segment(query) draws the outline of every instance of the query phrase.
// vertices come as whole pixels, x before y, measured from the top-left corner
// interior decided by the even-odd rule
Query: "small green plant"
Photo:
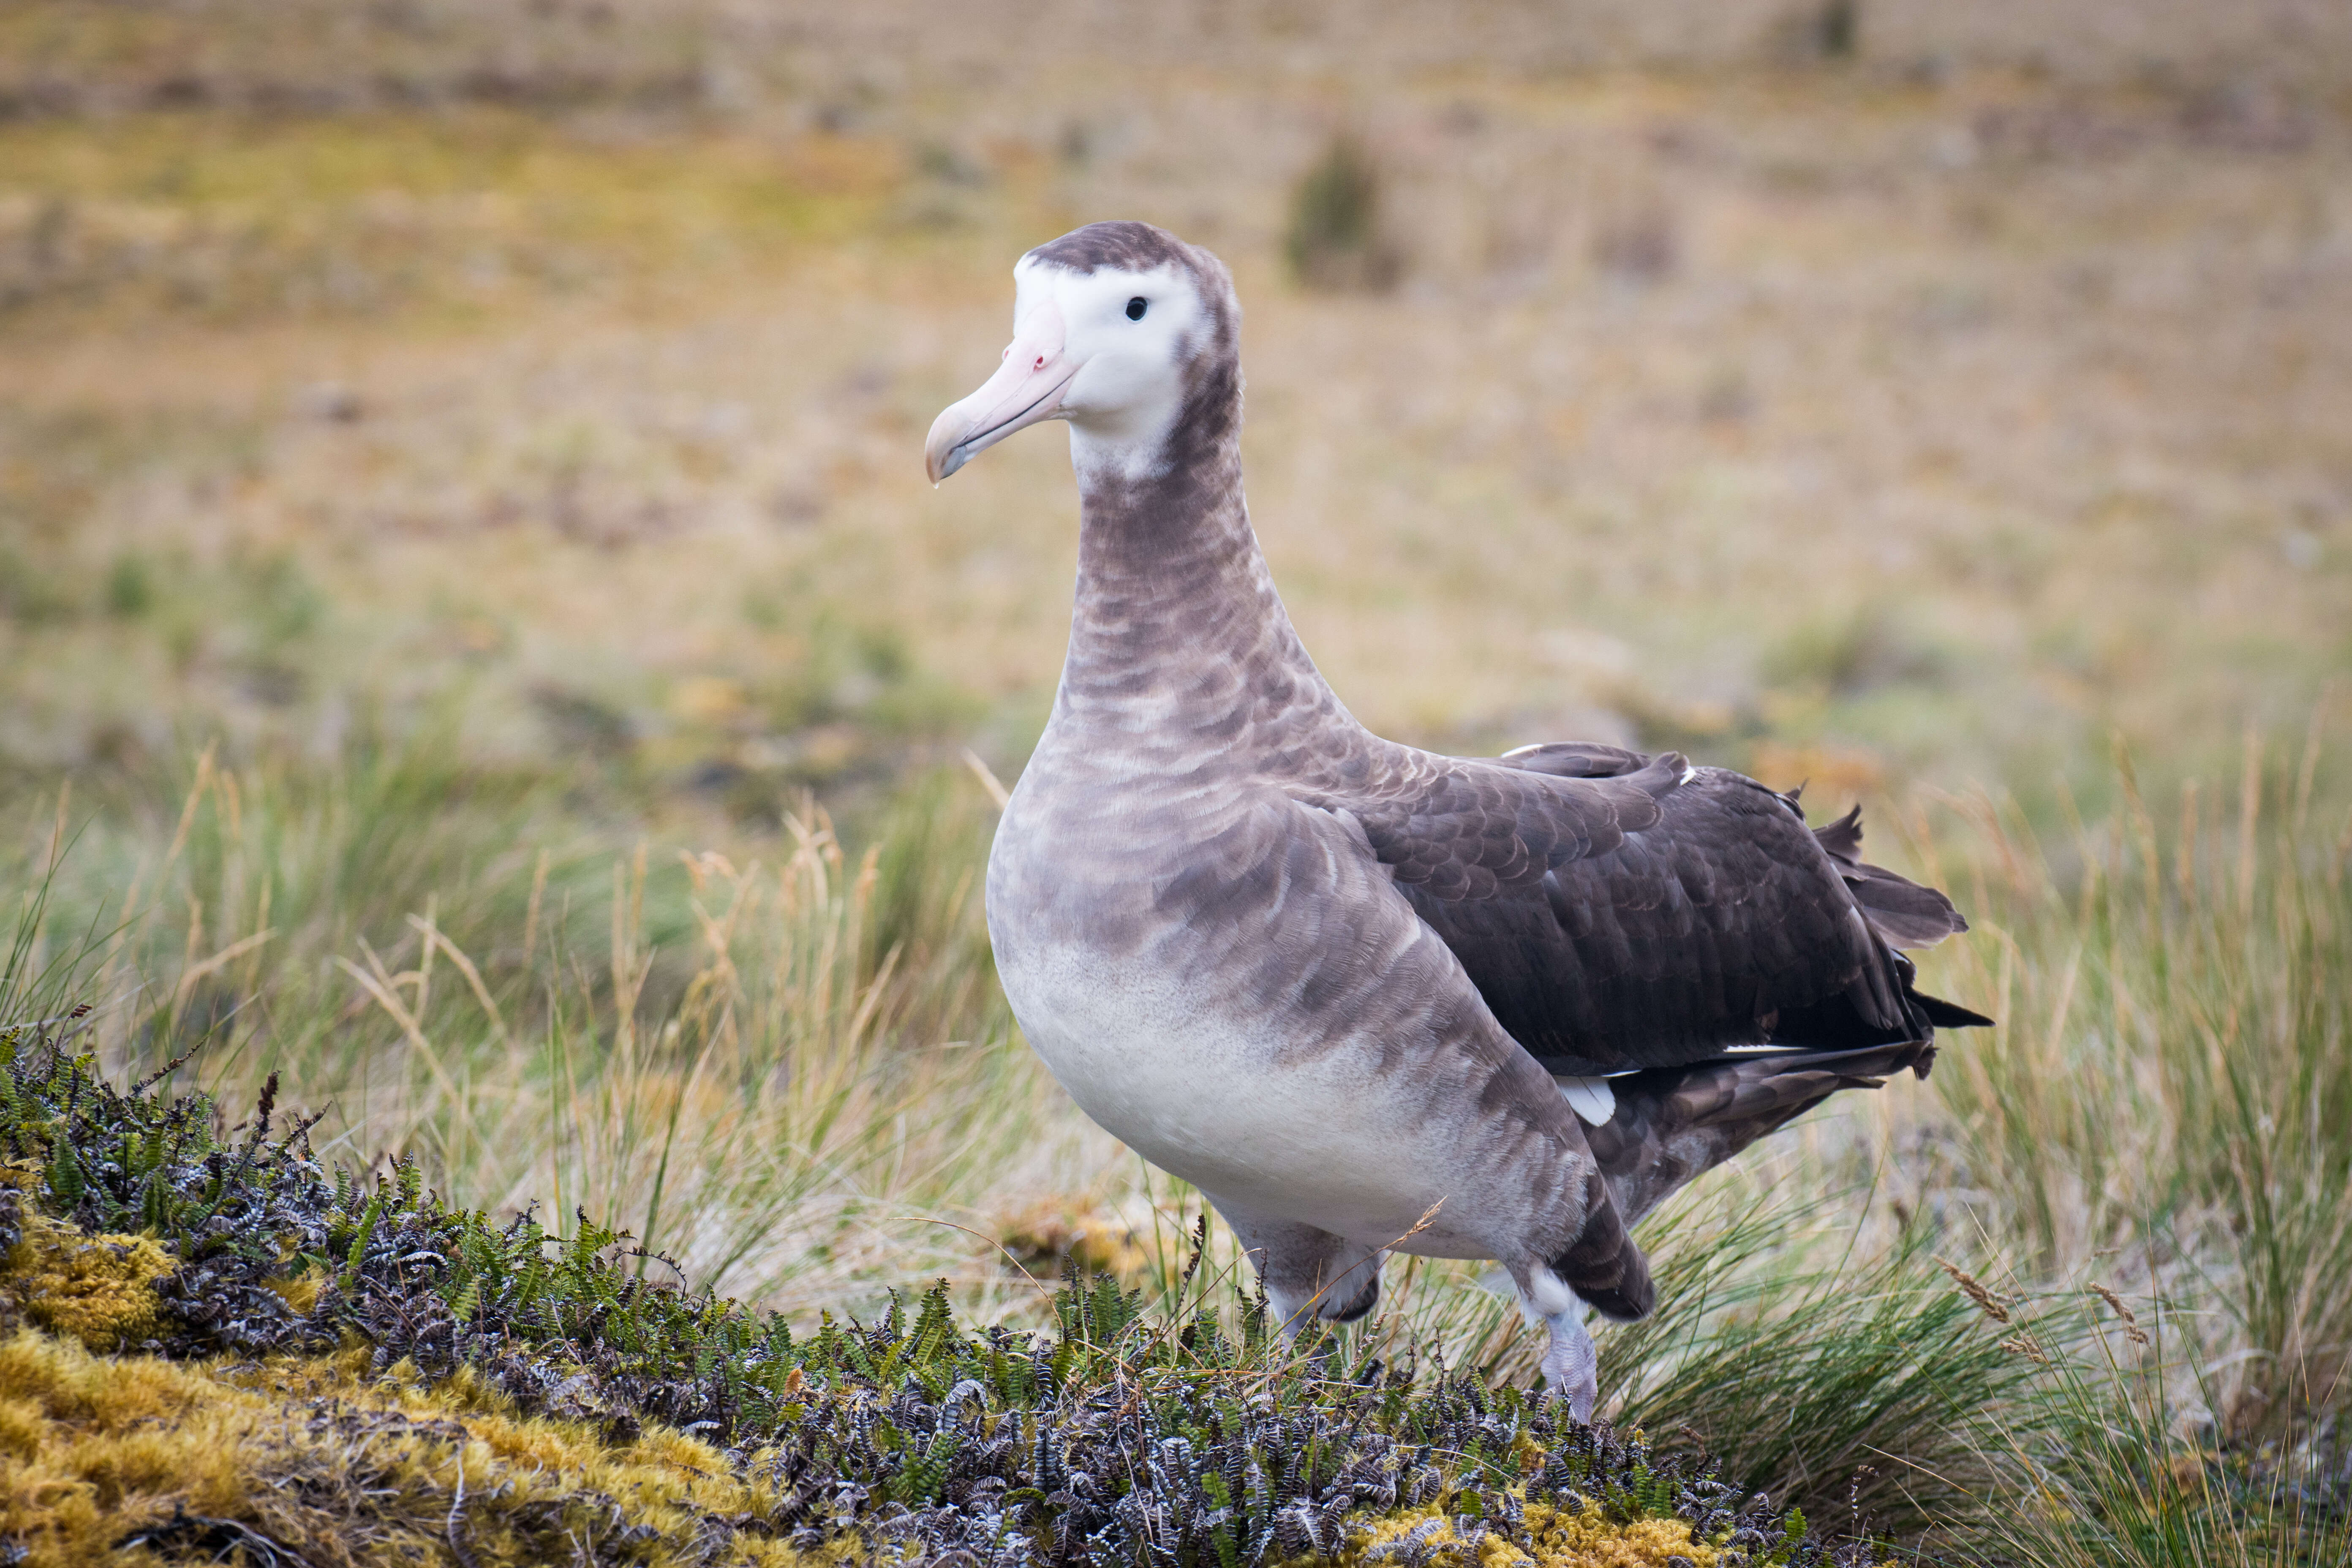
[[[1851,699],[1890,685],[1934,686],[1948,674],[1946,658],[1899,610],[1874,604],[1848,613],[1819,617],[1800,626],[1765,653],[1759,672],[1770,686]]]
[[[1293,192],[1285,252],[1295,277],[1307,287],[1323,289],[1385,290],[1399,279],[1402,260],[1381,229],[1381,182],[1378,167],[1366,149],[1353,138],[1342,134],[1332,141],[1321,160],[1303,176]]]

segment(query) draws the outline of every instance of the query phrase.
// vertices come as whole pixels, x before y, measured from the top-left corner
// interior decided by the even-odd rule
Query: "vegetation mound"
[[[0,1495],[0,1552],[39,1564],[201,1557],[267,1564],[409,1562],[767,1563],[845,1555],[984,1563],[1251,1563],[1312,1561],[1629,1568],[1823,1562],[1800,1515],[1739,1494],[1706,1468],[1462,1373],[1290,1353],[1253,1301],[1229,1334],[1202,1289],[1183,1314],[1150,1314],[1109,1279],[1066,1279],[1046,1332],[959,1324],[942,1287],[871,1324],[832,1321],[798,1339],[782,1319],[645,1273],[671,1265],[582,1215],[570,1235],[445,1205],[404,1159],[373,1180],[316,1157],[302,1120],[281,1125],[274,1078],[250,1119],[226,1128],[213,1099],[106,1083],[70,1016],[0,1031],[0,1310],[17,1330],[0,1348],[0,1442],[15,1461]]]

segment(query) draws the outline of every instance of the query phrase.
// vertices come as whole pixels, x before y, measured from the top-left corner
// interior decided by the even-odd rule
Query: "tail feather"
[[[1843,1050],[1801,1051],[1745,1056],[1623,1076],[1611,1080],[1617,1110],[1607,1123],[1585,1133],[1624,1225],[1632,1225],[1674,1192],[1843,1089],[1879,1089],[1886,1079],[1906,1068],[1924,1079],[1936,1055],[1933,1043],[1916,1041]]]
[[[1765,1040],[1771,1044],[1811,1050],[1845,1050],[1931,1041],[1937,1027],[1989,1026],[1994,1021],[1958,1005],[1921,993],[1916,988],[1916,968],[1907,955],[1885,942],[1884,933],[1872,931],[1879,939],[1875,962],[1865,965],[1845,990],[1801,1007],[1783,1007],[1764,1021]]]
[[[1991,1018],[1914,988],[1915,967],[1901,949],[1928,946],[1969,927],[1945,894],[1861,860],[1862,816],[1858,807],[1813,831],[1876,942],[1876,956],[1843,992],[1801,1007],[1782,1007],[1764,1019],[1766,1038],[1789,1049],[1737,1056],[1614,1077],[1604,1086],[1615,1103],[1606,1121],[1585,1131],[1612,1202],[1596,1206],[1591,1234],[1564,1259],[1598,1286],[1615,1258],[1638,1256],[1624,1231],[1675,1191],[1844,1089],[1876,1089],[1905,1068],[1924,1079],[1935,1057],[1934,1030],[1990,1026]],[[1536,747],[1513,755],[1517,765],[1572,777],[1622,774],[1639,756],[1604,747]]]
[[[1914,991],[1911,994],[1913,1000],[1918,1005],[1931,1025],[1938,1028],[1989,1027],[1996,1026],[1994,1019],[1947,1000]]]

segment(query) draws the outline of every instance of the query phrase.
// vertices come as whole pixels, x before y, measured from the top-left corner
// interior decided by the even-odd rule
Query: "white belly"
[[[1388,1245],[1414,1228],[1433,1204],[1441,1213],[1407,1247],[1441,1256],[1486,1257],[1483,1246],[1445,1226],[1436,1163],[1416,1160],[1408,1137],[1401,1146],[1382,1134],[1399,1121],[1350,1068],[1362,1055],[1347,1047],[1286,1051],[1272,1019],[1234,1015],[1232,998],[1185,986],[1171,977],[1116,973],[1066,950],[1007,966],[1002,983],[1030,1043],[1069,1094],[1092,1119],[1146,1159],[1210,1194],[1376,1246]]]

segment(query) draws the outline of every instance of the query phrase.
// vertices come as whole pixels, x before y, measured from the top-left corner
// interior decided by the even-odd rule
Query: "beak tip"
[[[969,427],[969,417],[963,415],[960,405],[942,411],[929,433],[925,446],[925,463],[927,475],[935,487],[962,466],[967,454],[961,450],[961,438]]]

